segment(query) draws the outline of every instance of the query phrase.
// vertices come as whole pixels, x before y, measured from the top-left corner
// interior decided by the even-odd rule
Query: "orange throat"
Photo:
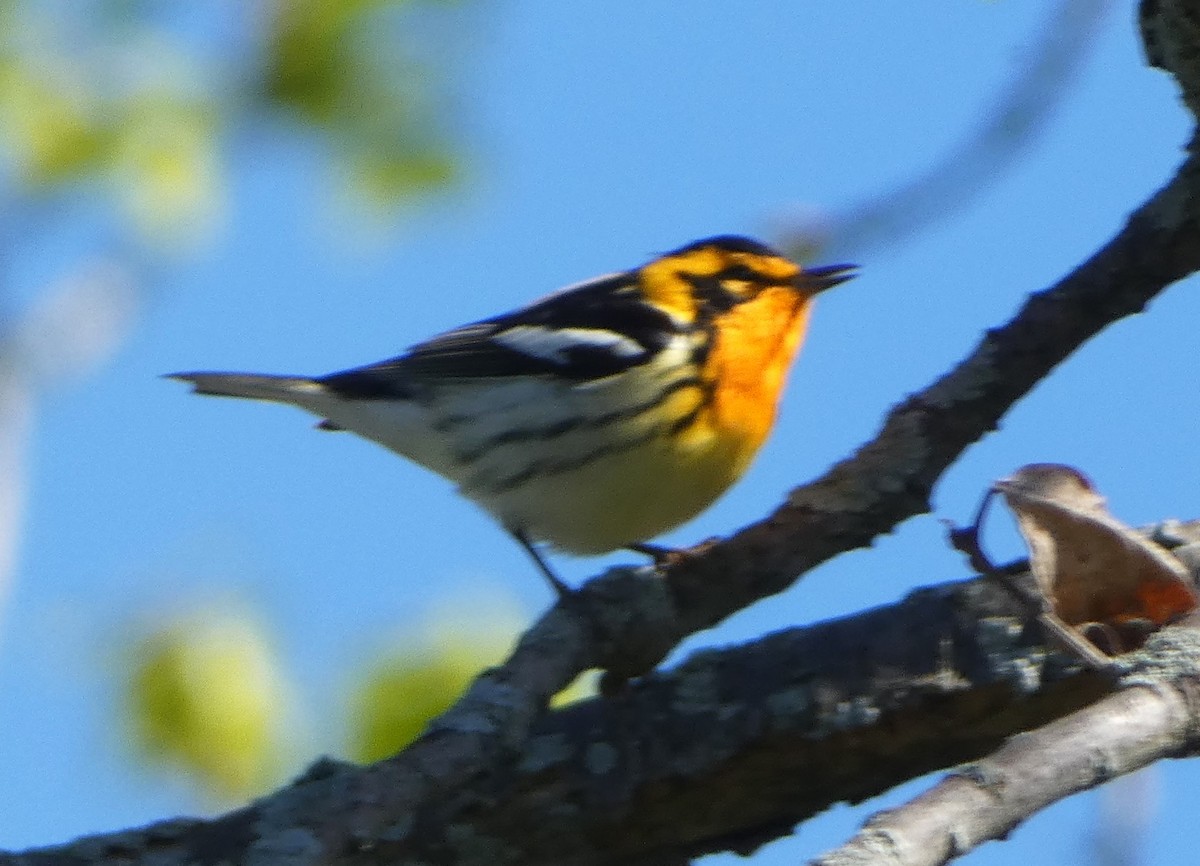
[[[743,468],[758,450],[771,429],[791,364],[804,338],[810,311],[810,299],[787,288],[775,287],[765,291],[755,299],[732,309],[722,318],[708,363],[708,379],[714,388],[712,410],[715,427],[734,444]]]

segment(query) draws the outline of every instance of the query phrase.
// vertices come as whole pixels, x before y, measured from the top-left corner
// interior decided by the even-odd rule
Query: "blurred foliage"
[[[435,89],[431,89],[429,63],[417,58],[413,42],[404,39],[406,25],[414,24],[412,17],[400,14],[420,5],[413,0],[344,0],[334,3],[305,0],[279,0],[265,51],[264,82],[266,96],[306,122],[332,130],[344,155],[353,184],[378,204],[440,187],[452,179],[457,168],[445,144],[435,131],[439,128]]]
[[[25,63],[7,54],[0,61],[0,127],[17,182],[28,188],[53,185],[98,164],[105,146],[104,133],[100,128],[86,87],[66,69],[46,68],[45,64]]]
[[[220,221],[231,165],[261,159],[265,148],[298,138],[315,141],[342,187],[375,210],[390,209],[447,187],[460,173],[449,84],[472,4],[463,0],[279,0],[263,4],[178,4],[159,0],[0,0],[0,192],[7,207],[0,215],[21,211],[71,219],[79,203],[96,204],[116,239],[170,250],[192,246]],[[289,720],[290,675],[275,658],[260,622],[233,607],[210,607],[139,631],[130,638],[122,707],[133,747],[145,762],[186,775],[210,800],[238,801],[263,791],[306,757]],[[525,618],[503,603],[487,606],[487,617],[441,616],[423,637],[406,636],[359,676],[350,701],[347,752],[363,762],[392,754],[416,737],[432,717],[450,705],[481,669],[502,659]],[[61,352],[64,339],[49,341],[47,351]],[[37,237],[12,239],[38,247]]]
[[[149,762],[185,772],[211,799],[221,802],[240,800],[263,791],[279,779],[285,757],[284,721],[287,715],[286,689],[278,663],[264,636],[262,627],[249,616],[222,609],[193,614],[156,628],[137,641],[130,655],[130,674],[124,702],[134,746]]]
[[[120,315],[131,320],[145,293],[150,250],[192,248],[220,223],[231,166],[258,164],[299,141],[312,144],[346,191],[377,214],[446,188],[460,173],[450,84],[473,18],[468,0],[287,0],[185,4],[156,0],[0,0],[0,225],[7,247],[42,256],[46,238],[82,214],[106,252],[81,257],[74,293],[37,286],[20,305],[0,293],[0,357],[11,360],[0,374],[32,382],[42,368],[60,369],[74,347],[91,345],[115,330],[96,327]],[[183,772],[213,801],[236,801],[260,792],[305,758],[285,696],[294,692],[259,623],[237,609],[218,607],[158,625],[130,638],[122,706],[134,748],[148,763]],[[417,643],[425,649],[393,657],[403,673],[385,676],[382,662],[369,673],[355,709],[356,754],[377,754],[412,736],[459,692],[480,666],[499,660],[520,620],[506,622],[502,638],[485,628],[459,642]]]
[[[124,211],[142,235],[157,241],[176,242],[186,240],[189,234],[209,224],[219,210],[222,168],[217,153],[217,136],[221,122],[210,104],[176,98],[171,94],[155,93],[130,101],[113,137],[111,151],[106,153]]]
[[[416,739],[428,722],[450,706],[481,671],[502,661],[525,624],[526,617],[509,597],[484,589],[459,596],[472,599],[431,615],[422,633],[414,631],[401,634],[367,666],[351,688],[348,710],[348,738],[346,756],[363,764],[391,756]]]
[[[503,598],[493,598],[485,606],[476,595],[470,611],[447,612],[434,617],[423,640],[404,635],[394,648],[375,660],[353,688],[349,704],[350,729],[347,756],[365,764],[391,756],[415,740],[432,719],[450,707],[483,669],[501,663],[526,624],[517,608]],[[582,678],[554,699],[557,706],[594,694],[594,688]]]
[[[293,675],[273,652],[262,623],[238,603],[196,604],[192,613],[133,629],[126,661],[126,688],[120,700],[134,752],[149,765],[182,775],[209,800],[222,805],[260,794],[315,757],[311,740],[296,719],[330,717],[331,713],[307,713],[296,703]],[[356,673],[345,708],[345,742],[333,751],[363,764],[393,755],[417,738],[433,718],[452,705],[481,671],[502,661],[526,624],[526,617],[507,596],[485,590],[464,594],[472,599],[466,611],[461,603],[432,616],[424,628],[408,629]],[[594,686],[582,679],[554,699],[557,706],[595,693]]]
[[[393,755],[416,739],[430,720],[448,708],[481,670],[502,660],[504,647],[489,648],[465,641],[457,645],[447,644],[439,650],[424,650],[414,653],[401,650],[373,664],[352,696],[349,711],[351,729],[347,752],[351,760],[368,763]]]
[[[333,174],[367,205],[389,208],[446,187],[458,174],[460,161],[450,133],[452,111],[448,84],[454,52],[446,47],[464,34],[463,16],[451,17],[448,10],[469,4],[434,0],[280,0],[267,4],[212,4],[203,12],[152,0],[0,0],[0,165],[8,197],[42,197],[66,189],[105,192],[138,238],[172,246],[201,237],[221,211],[229,150],[247,143],[246,131],[298,133],[319,139],[330,155]]]

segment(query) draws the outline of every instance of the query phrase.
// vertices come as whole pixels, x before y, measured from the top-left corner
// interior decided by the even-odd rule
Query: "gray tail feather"
[[[234,397],[290,403],[303,406],[325,394],[325,388],[318,382],[309,378],[301,377],[238,373],[210,372],[187,372],[169,374],[165,377],[191,383],[196,394]]]

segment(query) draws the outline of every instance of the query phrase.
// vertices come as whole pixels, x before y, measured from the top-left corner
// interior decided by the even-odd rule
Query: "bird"
[[[444,477],[489,514],[524,548],[556,593],[565,598],[572,592],[550,566],[538,545],[575,555],[597,555],[623,548],[662,554],[648,541],[701,513],[743,474],[773,427],[788,372],[804,339],[814,297],[856,275],[856,266],[844,264],[803,268],[769,245],[743,236],[721,235],[692,242],[637,267],[569,286],[517,310],[449,330],[384,361],[316,377],[227,372],[180,372],[167,377],[191,383],[195,393],[289,404],[319,417],[318,429],[354,432]]]

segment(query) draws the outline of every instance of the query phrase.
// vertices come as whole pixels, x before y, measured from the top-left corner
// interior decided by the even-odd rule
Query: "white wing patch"
[[[540,326],[518,325],[507,329],[492,338],[495,342],[528,355],[560,364],[569,364],[568,351],[584,347],[607,350],[617,357],[627,358],[638,357],[644,353],[644,347],[636,341],[616,332],[606,330],[579,328],[548,328]]]

